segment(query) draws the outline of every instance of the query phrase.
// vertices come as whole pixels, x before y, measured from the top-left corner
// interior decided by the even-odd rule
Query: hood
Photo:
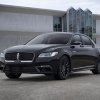
[[[11,47],[6,49],[5,52],[9,53],[14,52],[35,52],[40,51],[51,48],[56,47],[60,44],[36,44],[34,45],[20,45]]]

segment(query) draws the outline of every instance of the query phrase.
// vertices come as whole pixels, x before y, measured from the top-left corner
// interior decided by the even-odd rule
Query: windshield
[[[26,45],[40,44],[67,44],[69,40],[71,37],[71,35],[69,34],[62,34],[56,33],[58,34],[46,34],[40,35],[36,37],[27,43]]]

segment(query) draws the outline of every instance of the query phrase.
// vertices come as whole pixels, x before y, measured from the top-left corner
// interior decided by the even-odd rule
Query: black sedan
[[[15,46],[9,48],[3,51],[3,53],[1,53],[0,58],[1,67],[0,68],[5,74],[8,78],[12,78],[13,79],[18,78],[20,77],[22,73],[40,74],[44,74],[48,76],[52,75],[53,76],[57,79],[61,79],[61,80],[65,79],[73,72],[84,70],[90,70],[95,74],[99,74],[100,72],[100,52],[98,47],[96,47],[95,43],[87,36],[82,34],[72,33],[47,33],[38,36],[23,45]]]

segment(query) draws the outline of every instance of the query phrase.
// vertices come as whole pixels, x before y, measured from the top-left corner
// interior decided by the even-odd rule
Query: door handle
[[[71,45],[70,48],[72,48],[72,49],[76,47],[73,45]]]

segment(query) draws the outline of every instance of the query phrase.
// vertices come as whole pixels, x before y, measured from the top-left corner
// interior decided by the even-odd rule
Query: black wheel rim
[[[65,59],[61,62],[61,73],[63,77],[67,77],[69,73],[70,69],[69,68],[70,64],[69,66],[69,61]]]

